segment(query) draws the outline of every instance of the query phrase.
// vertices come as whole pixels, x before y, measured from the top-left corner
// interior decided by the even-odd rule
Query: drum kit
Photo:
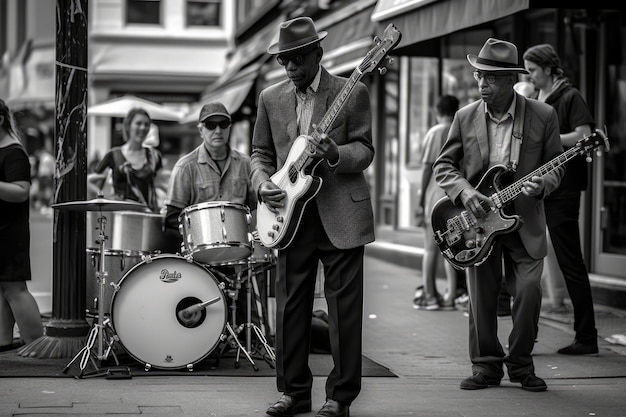
[[[144,370],[184,368],[193,372],[194,365],[205,359],[221,345],[216,365],[227,347],[237,349],[235,366],[239,367],[240,353],[244,355],[257,372],[257,367],[253,359],[252,340],[256,338],[263,352],[262,357],[271,367],[275,367],[275,354],[265,337],[262,306],[256,276],[274,267],[274,257],[270,249],[263,246],[251,230],[251,213],[245,205],[229,202],[210,202],[193,205],[184,209],[179,216],[179,231],[182,236],[181,253],[164,254],[158,249],[163,244],[162,215],[145,212],[145,206],[139,203],[104,199],[100,194],[96,199],[53,204],[54,209],[89,212],[87,220],[93,224],[95,235],[87,234],[98,246],[87,248],[93,275],[87,281],[87,314],[94,319],[85,345],[66,366],[63,373],[80,357],[80,377],[103,374],[99,367],[112,355],[116,366],[120,365],[115,348],[116,343],[133,359],[144,365]],[[236,302],[241,288],[246,288],[246,322],[238,325],[235,318]],[[260,326],[252,322],[252,302],[253,292]],[[88,374],[84,372],[90,360],[96,370]],[[105,233],[108,223],[113,229],[112,239]],[[245,329],[245,348],[238,336]],[[224,274],[223,268],[234,271],[233,275]],[[228,309],[232,311],[232,319],[228,318]],[[231,307],[227,305],[227,298],[231,298]],[[106,375],[112,374],[112,370],[107,370]]]

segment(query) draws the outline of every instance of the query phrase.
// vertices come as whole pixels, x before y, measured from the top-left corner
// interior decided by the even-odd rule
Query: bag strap
[[[520,152],[523,139],[523,128],[525,116],[526,98],[516,94],[516,98],[519,97],[516,110],[516,114],[512,131],[511,153],[510,158],[510,169],[515,173],[519,160]]]

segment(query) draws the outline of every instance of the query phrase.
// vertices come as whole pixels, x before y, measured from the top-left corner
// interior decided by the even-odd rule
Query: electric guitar
[[[607,153],[609,149],[609,143],[606,134],[597,128],[594,133],[581,139],[571,148],[535,170],[504,188],[500,187],[506,177],[511,177],[511,170],[503,165],[496,165],[489,169],[481,179],[476,189],[483,194],[489,197],[496,207],[492,207],[483,201],[481,205],[487,214],[485,218],[475,218],[472,213],[464,209],[463,205],[455,206],[448,197],[441,198],[433,208],[431,216],[432,226],[436,243],[444,257],[448,261],[457,269],[480,265],[490,254],[496,237],[519,229],[523,221],[521,216],[505,212],[506,206],[521,194],[523,183],[530,180],[534,176],[543,176],[557,169],[576,156],[586,154],[587,161],[591,161],[590,151],[602,146]]]
[[[376,46],[370,50],[360,64],[353,72],[320,122],[315,126],[311,135],[299,135],[293,143],[283,167],[271,176],[271,181],[286,192],[286,196],[283,201],[284,207],[278,209],[278,213],[273,213],[264,202],[259,202],[257,209],[257,229],[261,243],[266,247],[284,249],[291,243],[300,223],[302,214],[308,202],[317,195],[322,185],[321,178],[314,176],[314,170],[322,160],[311,158],[311,141],[318,144],[321,140],[321,135],[327,133],[342,108],[358,83],[364,75],[378,69],[383,76],[387,70],[383,65],[392,62],[392,58],[386,55],[400,42],[401,34],[393,24],[389,24],[385,29],[382,40],[377,35],[374,39]]]

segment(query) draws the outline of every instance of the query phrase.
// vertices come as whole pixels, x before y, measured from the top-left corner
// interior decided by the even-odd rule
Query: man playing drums
[[[227,274],[232,272],[234,268],[222,265],[228,260],[229,246],[233,246],[231,253],[238,253],[232,240],[237,238],[237,231],[245,230],[244,237],[248,240],[249,224],[238,225],[241,230],[227,230],[234,222],[228,222],[218,225],[212,221],[214,212],[199,213],[198,209],[210,209],[208,202],[223,202],[222,208],[217,208],[223,220],[225,208],[246,207],[250,210],[254,210],[257,204],[256,195],[252,189],[250,179],[250,157],[230,147],[229,143],[232,121],[230,114],[222,103],[213,102],[202,106],[197,127],[203,141],[198,147],[178,160],[172,170],[166,200],[165,228],[172,239],[184,244],[187,250],[202,247],[207,248],[198,259],[200,263],[209,264]],[[188,213],[189,209],[193,209],[190,213],[199,214],[208,224],[209,228],[213,227],[218,228],[219,236],[216,241],[199,242],[197,237],[190,248],[191,242],[183,241],[179,231],[179,217]],[[245,297],[241,290],[237,300],[237,324],[245,322]],[[222,234],[228,235],[229,242],[220,242]],[[199,228],[206,228],[207,224],[202,224]],[[250,246],[252,242],[241,242]],[[214,254],[216,259],[210,259]]]

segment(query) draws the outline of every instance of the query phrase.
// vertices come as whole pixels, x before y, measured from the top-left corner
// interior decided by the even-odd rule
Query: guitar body
[[[491,251],[494,241],[497,236],[517,230],[523,224],[520,216],[505,213],[506,206],[496,209],[489,210],[485,218],[477,219],[461,205],[454,205],[449,198],[445,197],[436,203],[433,208],[431,217],[432,227],[437,245],[444,256],[455,268],[462,269],[471,266],[478,265],[488,257]],[[487,171],[476,188],[480,192],[489,197],[502,189],[501,185],[509,176],[507,168],[498,164]]]
[[[302,215],[307,204],[319,191],[322,185],[322,180],[302,170],[293,169],[293,165],[303,153],[307,151],[308,136],[302,134],[294,142],[283,167],[270,177],[271,181],[287,192],[284,201],[284,207],[278,209],[278,214],[271,212],[265,203],[259,202],[257,209],[257,228],[261,242],[267,247],[282,249],[286,248],[291,242],[299,225]]]

